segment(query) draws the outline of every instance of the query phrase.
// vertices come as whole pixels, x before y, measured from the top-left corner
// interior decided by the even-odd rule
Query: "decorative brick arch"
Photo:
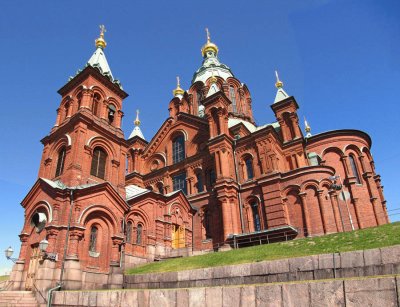
[[[347,153],[351,151],[355,152],[358,155],[356,156],[360,156],[362,153],[359,147],[353,144],[350,144],[346,146],[345,147],[343,150],[344,153]]]
[[[92,214],[99,214],[99,215],[108,217],[110,222],[110,226],[112,227],[112,233],[113,235],[118,233],[119,231],[119,225],[117,216],[106,206],[104,205],[93,204],[82,211],[77,221],[77,223],[81,225],[85,225],[88,221],[88,217]]]
[[[108,140],[101,136],[94,136],[87,141],[86,146],[91,149],[90,150],[91,154],[93,152],[94,148],[99,147],[106,151],[107,155],[112,159],[110,160],[116,160],[117,155],[116,154],[114,147],[112,145]]]

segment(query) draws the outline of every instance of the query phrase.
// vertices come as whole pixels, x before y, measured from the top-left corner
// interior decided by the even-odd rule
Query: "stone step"
[[[5,306],[12,307],[16,306],[33,307],[38,307],[39,305],[36,300],[33,293],[30,291],[1,291],[0,294],[0,306]]]

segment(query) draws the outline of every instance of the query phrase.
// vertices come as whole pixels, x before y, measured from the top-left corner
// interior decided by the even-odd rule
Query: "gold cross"
[[[209,28],[204,29],[206,30],[207,36],[207,41],[210,42],[210,33],[208,29]]]

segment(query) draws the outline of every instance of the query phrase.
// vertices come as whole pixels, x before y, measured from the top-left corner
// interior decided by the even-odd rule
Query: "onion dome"
[[[208,28],[206,28],[207,38],[207,43],[203,46],[201,50],[203,58],[204,57],[206,57],[208,51],[212,51],[217,57],[218,51],[219,51],[217,45],[211,42],[210,38],[210,34]]]
[[[185,91],[180,87],[180,79],[178,75],[177,78],[177,87],[173,90],[173,94],[175,97],[179,97],[182,98]]]
[[[201,49],[203,60],[201,67],[194,73],[192,80],[192,84],[199,81],[205,83],[209,78],[212,74],[212,72],[215,72],[217,76],[225,80],[230,77],[234,77],[233,73],[228,66],[220,62],[218,58],[218,54],[219,50],[216,44],[212,43],[210,39],[210,34],[207,28],[206,30],[207,36],[207,41],[205,45]]]

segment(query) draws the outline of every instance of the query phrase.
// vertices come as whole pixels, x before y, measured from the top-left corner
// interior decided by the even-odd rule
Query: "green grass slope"
[[[327,253],[369,249],[382,247],[400,244],[400,221],[382,226],[349,232],[333,234],[319,237],[301,239],[284,242],[244,248],[223,252],[212,253],[198,256],[172,259],[159,262],[155,262],[127,270],[126,274],[138,274],[164,272],[187,270],[235,264],[257,262],[262,261]]]

